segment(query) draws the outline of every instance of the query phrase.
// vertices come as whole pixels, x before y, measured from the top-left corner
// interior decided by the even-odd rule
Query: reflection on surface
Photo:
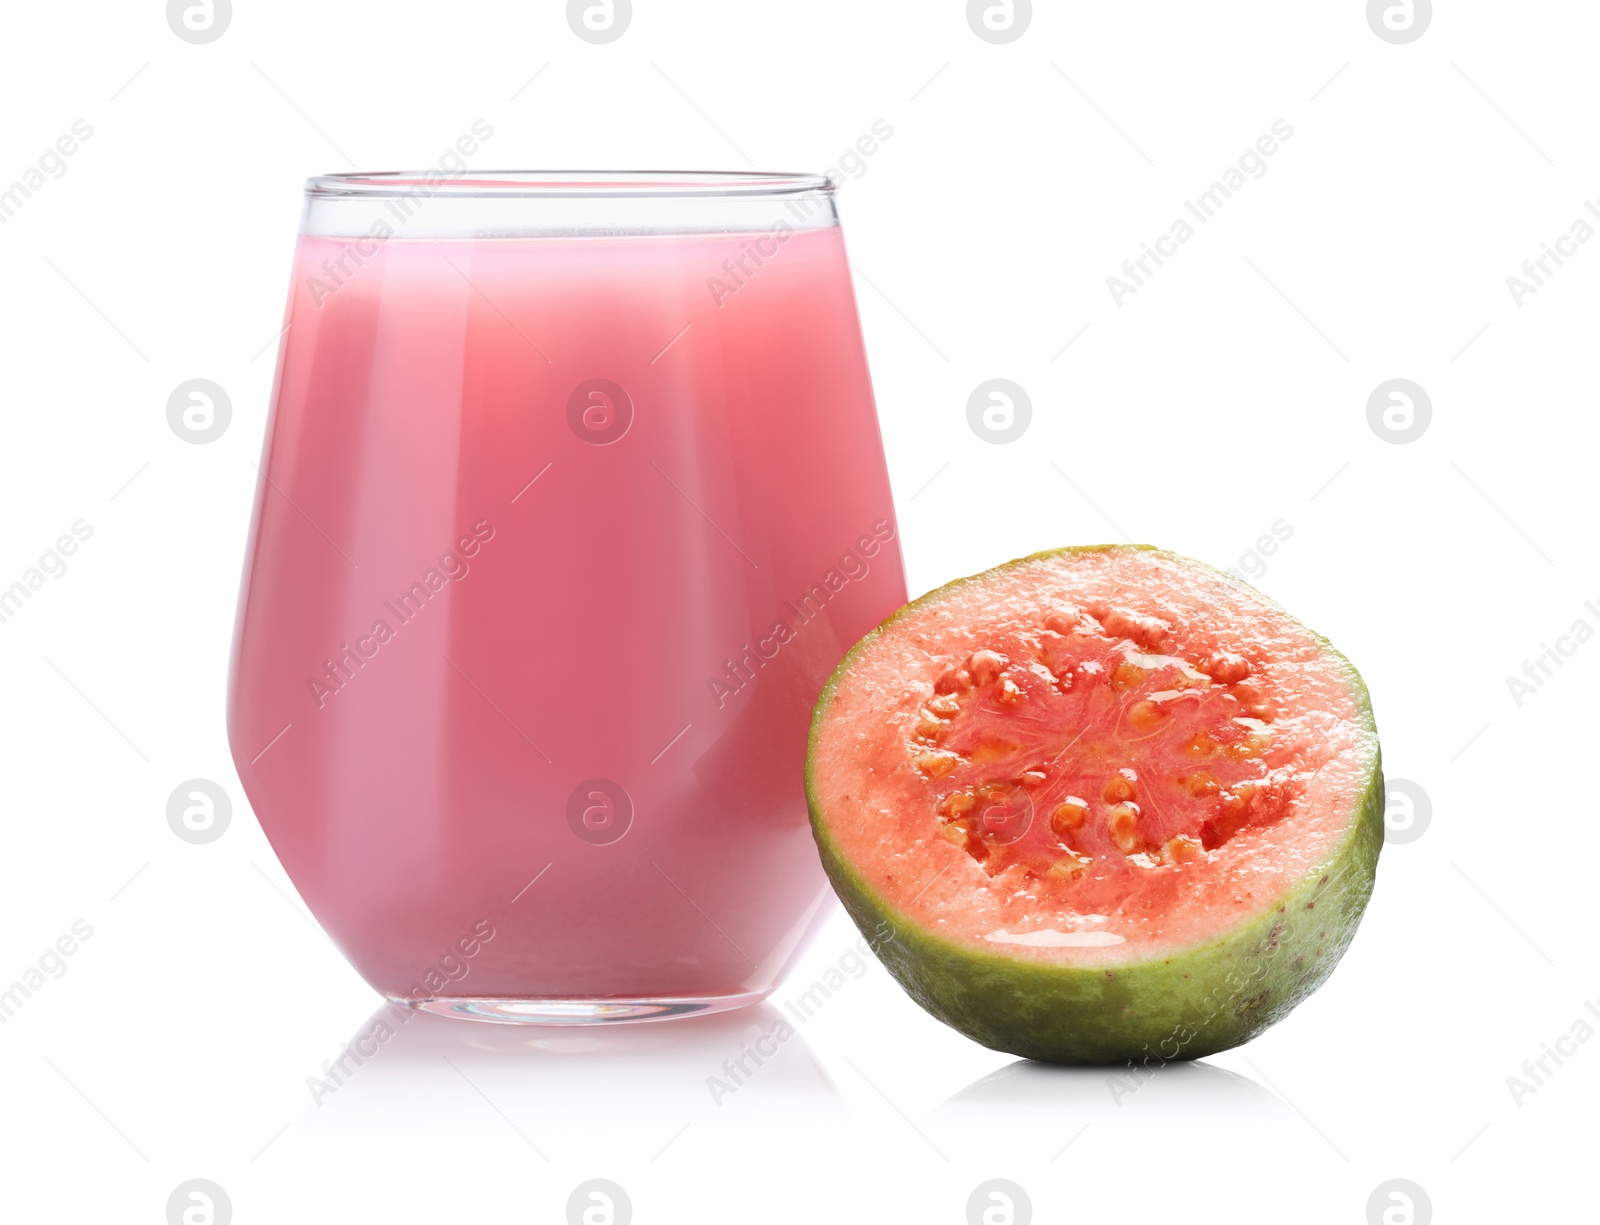
[[[1066,1129],[1066,1135],[1087,1123],[1135,1127],[1143,1131],[1168,1126],[1190,1132],[1201,1122],[1226,1123],[1235,1126],[1275,1128],[1298,1120],[1286,1102],[1248,1077],[1202,1061],[1170,1063],[1163,1066],[1061,1067],[1020,1059],[985,1076],[949,1098],[928,1116],[929,1125],[954,1131]]]
[[[791,1024],[772,1005],[762,1004],[732,1012],[665,1022],[572,1028],[492,1024],[448,1019],[382,1006],[345,1043],[346,1056],[330,1062],[307,1082],[308,1105],[299,1128],[378,1135],[401,1128],[408,1133],[473,1134],[513,1127],[534,1145],[560,1144],[563,1133],[628,1130],[665,1135],[689,1122],[744,1128],[776,1122],[805,1124],[844,1116],[844,1106],[835,1086]]]

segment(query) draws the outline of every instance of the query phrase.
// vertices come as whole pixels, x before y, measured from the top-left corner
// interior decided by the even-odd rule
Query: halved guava
[[[989,1047],[1050,1062],[1099,1063],[1197,1058],[1244,1042],[1283,1017],[1325,980],[1349,943],[1371,892],[1383,836],[1383,788],[1377,732],[1364,682],[1346,658],[1255,590],[1203,564],[1146,546],[1101,546],[1041,553],[944,586],[901,609],[848,653],[822,693],[811,727],[806,778],[811,821],[827,875],[891,974],[934,1016]]]

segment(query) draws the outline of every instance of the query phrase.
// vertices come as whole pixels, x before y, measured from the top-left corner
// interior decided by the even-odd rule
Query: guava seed
[[[1136,796],[1136,773],[1130,768],[1123,768],[1109,778],[1103,787],[1102,798],[1109,803],[1131,800]]]
[[[1140,811],[1137,805],[1132,803],[1120,803],[1113,806],[1107,813],[1107,828],[1113,844],[1125,854],[1132,854],[1137,852],[1144,846],[1138,827]]]
[[[1133,704],[1128,711],[1129,723],[1138,730],[1148,731],[1161,723],[1167,716],[1167,711],[1158,703],[1147,700],[1142,700]]]
[[[1148,648],[1156,647],[1165,636],[1169,628],[1166,623],[1154,617],[1120,609],[1111,609],[1100,619],[1106,631],[1113,636],[1129,638]]]
[[[1089,809],[1087,802],[1073,796],[1068,796],[1054,810],[1050,822],[1052,831],[1059,837],[1065,839],[1082,825],[1087,816]]]
[[[946,672],[935,682],[935,689],[937,693],[942,694],[964,693],[970,691],[973,686],[972,678],[965,668]]]
[[[941,777],[951,772],[960,762],[960,757],[954,753],[939,751],[919,753],[914,760],[915,767],[925,776],[931,779]]]
[[[1115,666],[1111,675],[1112,685],[1118,692],[1126,692],[1138,687],[1149,675],[1148,670],[1125,658]]]
[[[1044,628],[1063,635],[1068,635],[1074,633],[1078,625],[1079,615],[1077,610],[1063,606],[1059,606],[1044,617]]]
[[[1199,670],[1206,673],[1214,680],[1223,684],[1233,684],[1246,678],[1251,675],[1251,664],[1240,655],[1229,652],[1216,652],[1198,664]]]
[[[998,678],[1001,670],[1009,661],[1007,657],[991,650],[980,650],[971,656],[968,667],[973,681],[978,684],[988,684]]]
[[[1082,874],[1092,865],[1093,861],[1090,857],[1073,852],[1058,858],[1045,873],[1046,878],[1059,879],[1072,879]]]
[[[1201,840],[1185,835],[1176,835],[1165,843],[1163,850],[1163,860],[1174,863],[1184,863],[1196,861],[1204,856],[1204,849]]]
[[[969,791],[957,791],[948,796],[940,807],[940,811],[950,817],[959,818],[970,812],[976,804],[976,797]]]

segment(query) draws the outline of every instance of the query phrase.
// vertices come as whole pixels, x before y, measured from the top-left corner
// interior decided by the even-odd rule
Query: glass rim
[[[430,171],[391,171],[342,173],[314,176],[305,182],[308,197],[359,197],[452,196],[466,198],[685,198],[787,196],[834,192],[836,183],[823,174],[784,172],[696,171],[484,170],[446,176]]]

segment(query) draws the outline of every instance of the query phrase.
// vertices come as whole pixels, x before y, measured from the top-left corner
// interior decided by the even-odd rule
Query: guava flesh
[[[1257,592],[1200,563],[1143,546],[1109,546],[1042,553],[948,585],[908,605],[851,650],[824,690],[813,721],[807,763],[808,804],[823,864],[844,904],[895,977],[933,1015],[992,1048],[1056,1063],[1106,1063],[1194,1058],[1239,1044],[1282,1018],[1326,978],[1350,941],[1372,888],[1382,836],[1383,787],[1376,727],[1362,679],[1338,651]]]

